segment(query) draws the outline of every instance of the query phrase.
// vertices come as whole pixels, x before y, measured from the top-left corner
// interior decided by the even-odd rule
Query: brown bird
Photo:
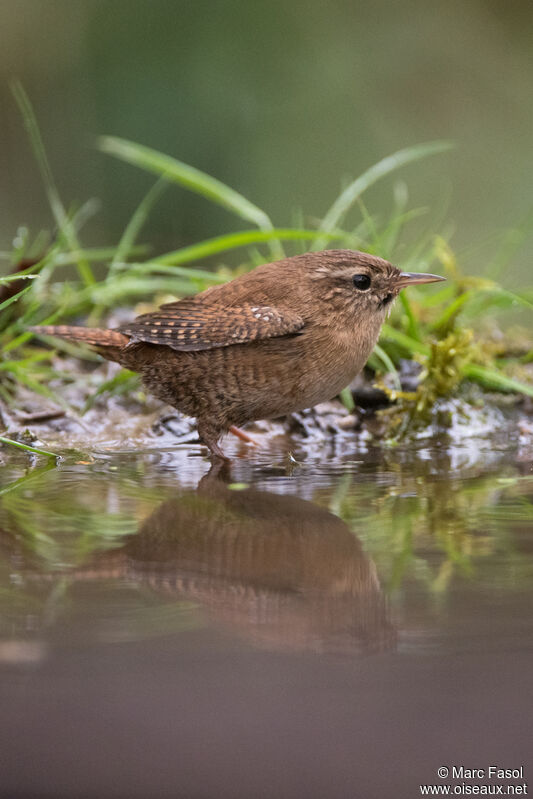
[[[348,385],[363,367],[376,344],[383,321],[399,291],[406,286],[443,280],[441,276],[404,272],[379,257],[352,250],[332,250],[295,256],[260,266],[226,284],[209,288],[196,296],[161,306],[157,311],[142,315],[114,330],[64,326],[32,327],[34,332],[86,343],[106,358],[140,373],[145,386],[158,398],[197,420],[199,437],[215,457],[226,458],[218,444],[220,437],[232,428],[254,420],[278,417],[332,398]]]

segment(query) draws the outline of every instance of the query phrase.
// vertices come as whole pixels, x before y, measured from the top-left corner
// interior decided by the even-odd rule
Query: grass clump
[[[464,276],[445,238],[434,235],[443,222],[430,218],[425,227],[419,222],[428,209],[408,208],[408,192],[403,182],[394,185],[392,210],[385,216],[370,213],[362,199],[366,190],[400,168],[450,149],[445,141],[413,146],[387,157],[347,185],[320,221],[306,227],[275,227],[267,213],[218,180],[167,155],[123,139],[106,136],[99,141],[102,151],[156,175],[156,182],[137,206],[115,248],[93,248],[82,245],[81,234],[85,223],[95,211],[94,202],[67,210],[60,198],[29,100],[19,83],[13,88],[47,192],[56,228],[52,236],[42,233],[33,239],[26,228],[19,229],[11,252],[0,253],[7,265],[0,280],[0,401],[12,409],[22,388],[61,404],[61,383],[87,381],[87,374],[64,374],[57,351],[74,354],[89,361],[97,357],[66,342],[54,341],[54,350],[36,347],[28,326],[77,320],[92,325],[104,322],[112,308],[134,306],[141,299],[152,298],[155,305],[164,298],[191,295],[264,262],[298,251],[336,247],[360,249],[390,259],[410,271],[444,271],[449,281],[439,287],[403,292],[368,366],[378,374],[390,373],[393,387],[388,390],[390,397],[409,409],[409,418],[424,421],[435,398],[453,394],[466,379],[492,389],[533,396],[533,387],[524,370],[533,359],[531,344],[526,342],[517,349],[503,335],[496,341],[484,320],[499,329],[496,317],[516,307],[532,310],[533,287],[514,293],[497,284],[496,277],[530,231],[531,219],[527,219],[515,235],[504,238],[484,278]],[[163,191],[175,183],[223,207],[253,227],[211,238],[154,257],[148,247],[138,242],[143,226]],[[402,392],[398,365],[402,358],[420,358],[424,368],[418,390],[410,395]],[[137,379],[129,372],[101,382],[92,394],[131,392]],[[225,260],[238,252],[233,268]],[[352,397],[345,392],[344,399],[349,405]],[[94,402],[89,398],[84,411]]]

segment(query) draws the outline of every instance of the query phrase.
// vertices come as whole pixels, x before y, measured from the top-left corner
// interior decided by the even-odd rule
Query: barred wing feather
[[[184,300],[164,305],[155,312],[139,316],[131,323],[117,328],[120,332],[130,336],[132,342],[143,342],[164,345],[179,351],[192,351],[205,350],[298,333],[304,325],[302,318],[293,312],[266,306],[225,307]]]

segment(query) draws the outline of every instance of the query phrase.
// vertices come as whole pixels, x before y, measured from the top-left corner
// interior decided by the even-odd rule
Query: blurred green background
[[[479,272],[497,234],[519,225],[532,209],[533,164],[531,142],[533,123],[533,4],[524,0],[342,0],[302,3],[231,0],[5,0],[0,3],[0,175],[0,249],[8,249],[19,225],[27,224],[35,235],[40,228],[53,228],[52,218],[8,82],[18,77],[31,97],[64,204],[98,197],[103,205],[84,235],[84,244],[115,244],[139,200],[153,182],[152,176],[100,153],[94,144],[98,134],[116,134],[166,152],[227,182],[269,212],[276,225],[292,224],[301,209],[306,222],[323,215],[343,184],[392,151],[423,141],[451,138],[457,150],[405,168],[396,176],[408,182],[412,205],[438,206],[449,194],[448,218],[454,227],[453,245],[460,251],[472,245],[484,245],[469,254],[467,268]],[[244,226],[241,222],[204,200],[171,185],[149,219],[141,237],[161,251]],[[516,257],[509,280],[512,286],[529,276],[533,244],[528,242]],[[388,212],[391,202],[391,180],[375,187],[366,199],[372,210]]]

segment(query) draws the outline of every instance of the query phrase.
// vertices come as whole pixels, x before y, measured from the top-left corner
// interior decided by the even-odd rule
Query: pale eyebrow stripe
[[[339,277],[343,277],[350,278],[355,274],[365,274],[372,278],[374,272],[370,267],[363,265],[354,265],[352,266],[348,265],[343,268],[338,270],[335,276]]]

